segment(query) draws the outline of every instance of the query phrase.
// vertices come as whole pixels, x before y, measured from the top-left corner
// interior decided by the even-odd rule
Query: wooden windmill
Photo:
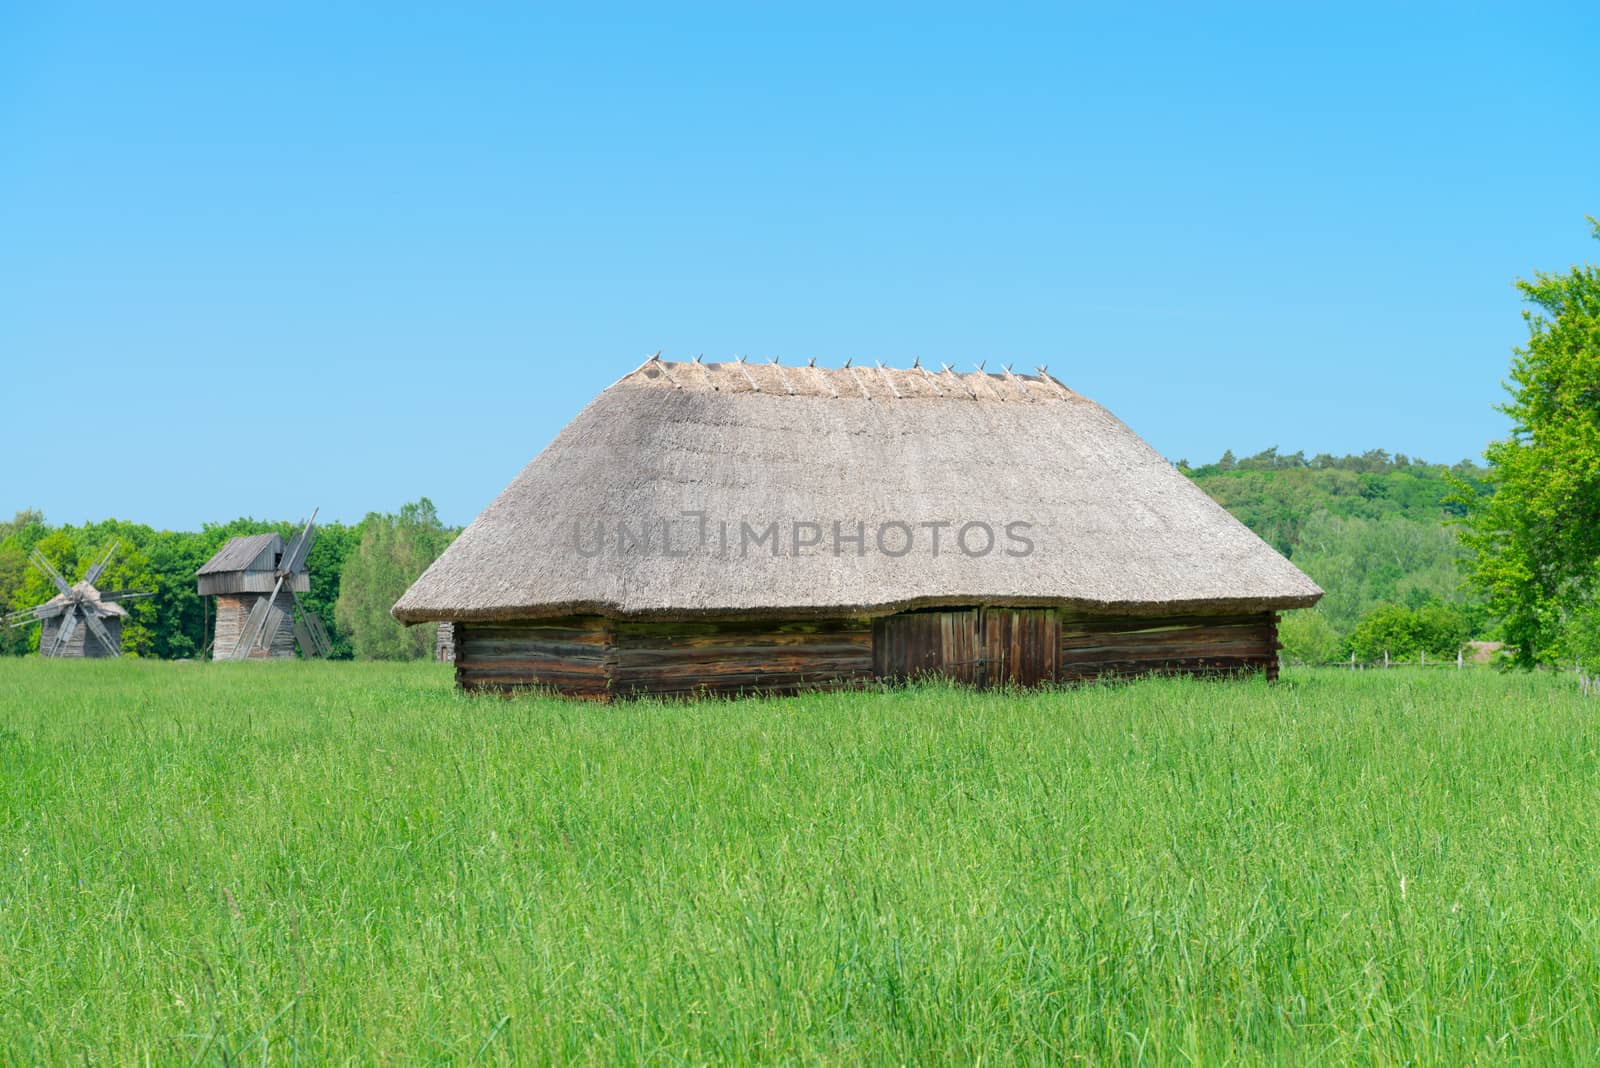
[[[306,561],[315,535],[315,513],[287,545],[277,533],[234,537],[197,571],[199,594],[216,597],[216,622],[212,656],[216,660],[232,660],[293,657],[296,644],[306,657],[327,657],[332,645],[321,620],[303,604],[299,595],[310,590]]]
[[[26,626],[38,621],[43,624],[40,643],[40,655],[58,658],[100,658],[120,656],[122,622],[128,614],[117,601],[152,595],[125,590],[102,593],[94,585],[120,547],[120,540],[114,539],[77,584],[70,584],[36,546],[30,554],[30,561],[56,588],[58,593],[43,604],[7,615],[4,622],[13,627]]]

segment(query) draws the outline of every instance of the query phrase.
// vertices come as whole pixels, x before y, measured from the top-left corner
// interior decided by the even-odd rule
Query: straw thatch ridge
[[[1322,593],[1313,582],[1214,502],[1109,412],[1045,375],[937,372],[924,369],[782,367],[774,364],[698,364],[650,361],[600,394],[543,450],[402,597],[392,612],[402,622],[544,618],[585,614],[670,619],[723,615],[780,617],[869,616],[938,605],[1048,605],[1093,612],[1267,611],[1310,606]],[[951,543],[961,525],[987,523],[1001,540],[987,555],[967,555]],[[900,548],[898,522],[908,525],[921,544],[901,557],[876,550],[874,532],[889,524],[891,549]],[[762,534],[778,523],[778,553],[765,541],[741,553],[742,524]],[[866,529],[867,551],[831,545],[835,522],[846,536]],[[1025,554],[1002,531],[1016,521],[1033,550]],[[948,522],[937,556],[926,523]],[[821,546],[793,545],[812,537],[814,523],[824,534]],[[675,556],[662,551],[663,534],[670,537]],[[727,552],[718,535],[732,530]],[[968,546],[984,545],[977,529]]]

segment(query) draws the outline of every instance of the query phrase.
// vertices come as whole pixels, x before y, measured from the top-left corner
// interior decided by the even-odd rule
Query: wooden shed
[[[876,368],[650,362],[608,388],[578,415],[412,586],[392,610],[403,623],[453,620],[457,683],[471,690],[540,686],[579,696],[793,691],[937,674],[985,688],[1156,673],[1276,675],[1276,612],[1315,604],[1322,590],[1219,506],[1109,412],[1048,376]]]
[[[199,595],[215,597],[215,629],[212,643],[213,659],[226,659],[239,643],[245,624],[257,602],[272,596],[275,588],[279,589],[260,641],[248,652],[249,658],[292,658],[295,654],[293,594],[309,592],[309,574],[302,569],[292,573],[279,585],[279,565],[283,562],[286,546],[283,538],[275,533],[233,537],[197,571]]]

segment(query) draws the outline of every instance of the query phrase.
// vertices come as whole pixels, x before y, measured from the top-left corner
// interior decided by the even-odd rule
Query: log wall
[[[1153,674],[1215,676],[1264,672],[1270,680],[1278,677],[1278,647],[1275,613],[1267,612],[1242,615],[1196,615],[1180,617],[1086,616],[1064,617],[1061,622],[1061,647],[1058,677],[1063,683],[1112,676],[1132,676]]]
[[[235,595],[220,595],[216,597],[216,607],[212,654],[213,660],[228,659],[239,638],[245,622],[254,604],[266,598],[267,594],[244,593]],[[253,651],[252,658],[290,658],[294,657],[293,612],[293,600],[291,595],[281,591],[276,602],[279,612],[276,628],[269,620],[270,633],[264,637],[263,647]]]
[[[872,626],[865,618],[806,621],[740,620],[686,623],[616,622],[614,687],[617,693],[680,696],[699,694],[784,693],[857,684],[873,678]]]
[[[455,669],[457,686],[470,691],[506,691],[530,687],[550,688],[574,696],[609,698],[614,649],[610,621],[597,617],[568,617],[534,622],[509,621],[489,624],[455,623]]]
[[[931,673],[979,687],[1024,686],[1152,674],[1228,675],[1261,672],[1277,677],[1276,616],[1271,613],[1188,617],[1068,616],[1051,609],[988,607],[903,613],[891,617],[793,621],[739,620],[660,622],[583,617],[454,625],[456,681],[464,690],[505,692],[523,688],[546,688],[574,696],[594,698],[784,693],[862,685],[874,679],[904,680]]]

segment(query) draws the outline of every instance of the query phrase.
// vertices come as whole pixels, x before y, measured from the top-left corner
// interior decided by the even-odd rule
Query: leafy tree
[[[431,655],[435,633],[428,627],[407,628],[391,617],[390,609],[414,580],[443,552],[457,532],[443,526],[431,501],[424,498],[403,506],[398,514],[371,513],[361,523],[359,545],[345,560],[335,612],[339,627],[348,635],[355,656],[365,659],[417,659]]]
[[[1504,635],[1519,666],[1528,667],[1555,653],[1570,618],[1592,600],[1600,567],[1600,269],[1586,263],[1559,274],[1538,273],[1516,285],[1532,308],[1523,310],[1530,340],[1515,351],[1507,390],[1512,400],[1499,408],[1513,419],[1511,435],[1486,449],[1492,495],[1463,484],[1457,497],[1468,509],[1460,536],[1470,551],[1469,574],[1503,620]],[[1596,238],[1600,240],[1600,220],[1589,219]]]
[[[1342,651],[1345,655],[1354,654],[1359,660],[1378,660],[1387,655],[1401,659],[1413,659],[1423,652],[1439,658],[1453,657],[1470,636],[1470,623],[1465,613],[1455,606],[1436,603],[1419,608],[1391,604],[1381,606],[1363,618],[1345,641]]]
[[[1600,674],[1600,598],[1594,598],[1567,613],[1559,640],[1553,653],[1559,663],[1579,666],[1591,674]]]
[[[1340,659],[1342,650],[1341,634],[1318,607],[1285,613],[1280,620],[1279,639],[1283,647],[1283,653],[1289,660],[1309,664],[1321,664]]]

